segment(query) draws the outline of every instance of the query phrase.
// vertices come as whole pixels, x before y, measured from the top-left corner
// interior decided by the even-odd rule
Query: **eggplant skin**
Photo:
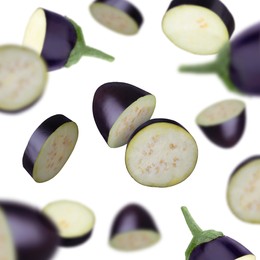
[[[227,236],[222,236],[208,242],[201,244],[194,249],[191,254],[189,260],[221,260],[219,259],[228,260],[234,260],[240,257],[248,255],[253,255],[250,251],[238,242],[235,240]]]
[[[72,247],[77,246],[82,244],[91,238],[93,231],[93,229],[91,230],[87,233],[79,237],[67,238],[61,237],[60,241],[60,245],[64,247]]]

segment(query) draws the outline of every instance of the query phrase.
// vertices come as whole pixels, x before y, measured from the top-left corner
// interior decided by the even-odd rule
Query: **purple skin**
[[[60,240],[60,245],[64,247],[72,247],[77,246],[84,243],[85,242],[89,239],[91,238],[93,230],[91,230],[86,234],[82,235],[81,237],[65,238],[62,237],[60,238],[61,242]]]

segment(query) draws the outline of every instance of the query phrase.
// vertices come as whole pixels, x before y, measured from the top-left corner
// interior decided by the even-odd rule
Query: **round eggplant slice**
[[[52,221],[43,214],[37,209],[27,205],[15,202],[7,201],[0,201],[0,227],[1,238],[0,253],[1,259],[14,260],[18,259],[21,260],[50,260],[56,252],[60,242],[58,232]]]
[[[219,146],[224,148],[228,148],[232,147],[238,143],[244,133],[246,121],[246,112],[245,103],[239,100],[233,99],[229,99],[218,102],[206,108],[200,112],[196,119],[197,124],[205,135],[210,140],[215,144]]]
[[[183,50],[196,54],[202,55],[206,55],[218,53],[221,48],[228,42],[235,28],[235,23],[232,15],[225,5],[221,1],[217,0],[210,1],[204,0],[172,0],[162,20],[162,28],[164,33],[170,41]]]
[[[0,110],[10,112],[14,112],[22,110],[32,105],[40,98],[44,91],[47,83],[48,76],[47,67],[44,61],[36,52],[29,48],[18,45],[2,45],[0,48],[0,68],[1,66],[0,75]]]
[[[111,61],[115,59],[113,57],[94,48],[86,46],[83,34],[80,26],[70,19],[54,12],[39,7],[31,16],[27,25],[24,35],[23,44],[37,51],[46,61],[48,66],[48,70],[50,71],[59,69],[63,67],[69,67],[77,63],[82,56],[91,56]]]
[[[119,82],[111,82],[101,85],[96,91],[93,100],[93,115],[97,126],[101,134],[109,146],[113,148],[119,147],[125,145],[131,135],[138,126],[150,119],[154,111],[156,104],[156,100],[154,96],[146,91],[127,83]]]
[[[237,166],[231,175],[228,182],[227,189],[227,199],[228,205],[233,214],[238,218],[243,221],[251,223],[260,223],[260,168],[260,156],[252,156],[245,160]]]
[[[160,234],[158,229],[155,223],[153,218],[147,210],[141,206],[137,204],[129,204],[119,211],[114,220],[111,228],[109,244],[115,249],[123,251],[133,251],[143,249],[152,246],[160,240]]]
[[[57,227],[61,239],[61,245],[66,247],[79,245],[87,241],[91,237],[95,222],[95,216],[92,210],[84,205],[78,202],[67,200],[61,200],[50,203],[43,208],[43,212],[50,218]]]
[[[26,170],[36,182],[45,182],[51,179],[56,176],[65,164],[69,158],[76,144],[78,137],[78,129],[77,124],[69,119],[63,115],[57,114],[45,120],[35,131],[32,135],[26,147],[23,157],[23,166]]]
[[[139,183],[146,186],[159,187],[167,187],[175,185],[183,181],[190,176],[196,166],[198,155],[198,148],[196,142],[191,134],[181,125],[173,120],[165,119],[152,119],[140,126],[133,134],[129,141],[126,149],[125,158],[126,167],[130,175]]]
[[[96,0],[91,4],[89,8],[91,14],[95,20],[107,28],[119,33],[126,35],[132,35],[136,34],[139,30],[143,22],[143,17],[140,11],[134,5],[127,1],[123,0]]]

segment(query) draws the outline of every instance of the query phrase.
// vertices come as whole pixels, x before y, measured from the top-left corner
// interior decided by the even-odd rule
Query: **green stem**
[[[214,61],[209,63],[203,64],[187,65],[183,65],[179,67],[179,71],[181,72],[198,73],[198,74],[203,73],[201,74],[208,73],[218,73],[218,70],[216,61]]]

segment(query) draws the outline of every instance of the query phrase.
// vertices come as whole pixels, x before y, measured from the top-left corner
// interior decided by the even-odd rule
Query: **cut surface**
[[[167,122],[155,122],[157,123],[152,123],[139,130],[132,138],[128,144],[126,151],[125,160],[127,169],[132,177],[138,182],[144,185],[150,186],[163,187],[171,186],[179,183],[186,179],[191,174],[195,167],[197,161],[198,153],[197,145],[193,137],[182,127],[173,123]]]
[[[256,260],[256,257],[253,255],[245,255],[247,256],[243,256],[236,259],[234,260]]]
[[[224,23],[220,17],[214,12],[207,8],[201,6],[191,5],[181,5],[168,10],[165,14],[162,21],[162,27],[163,31],[168,38],[172,42],[177,46],[182,49],[192,53],[197,54],[205,55],[217,53],[229,39],[229,34],[227,29]]]
[[[154,111],[156,103],[156,98],[152,95],[147,95],[140,98],[125,109],[123,113],[119,117],[113,125],[109,133],[108,140],[108,145],[111,147],[118,147],[126,144],[134,130],[143,123],[150,119]]]

